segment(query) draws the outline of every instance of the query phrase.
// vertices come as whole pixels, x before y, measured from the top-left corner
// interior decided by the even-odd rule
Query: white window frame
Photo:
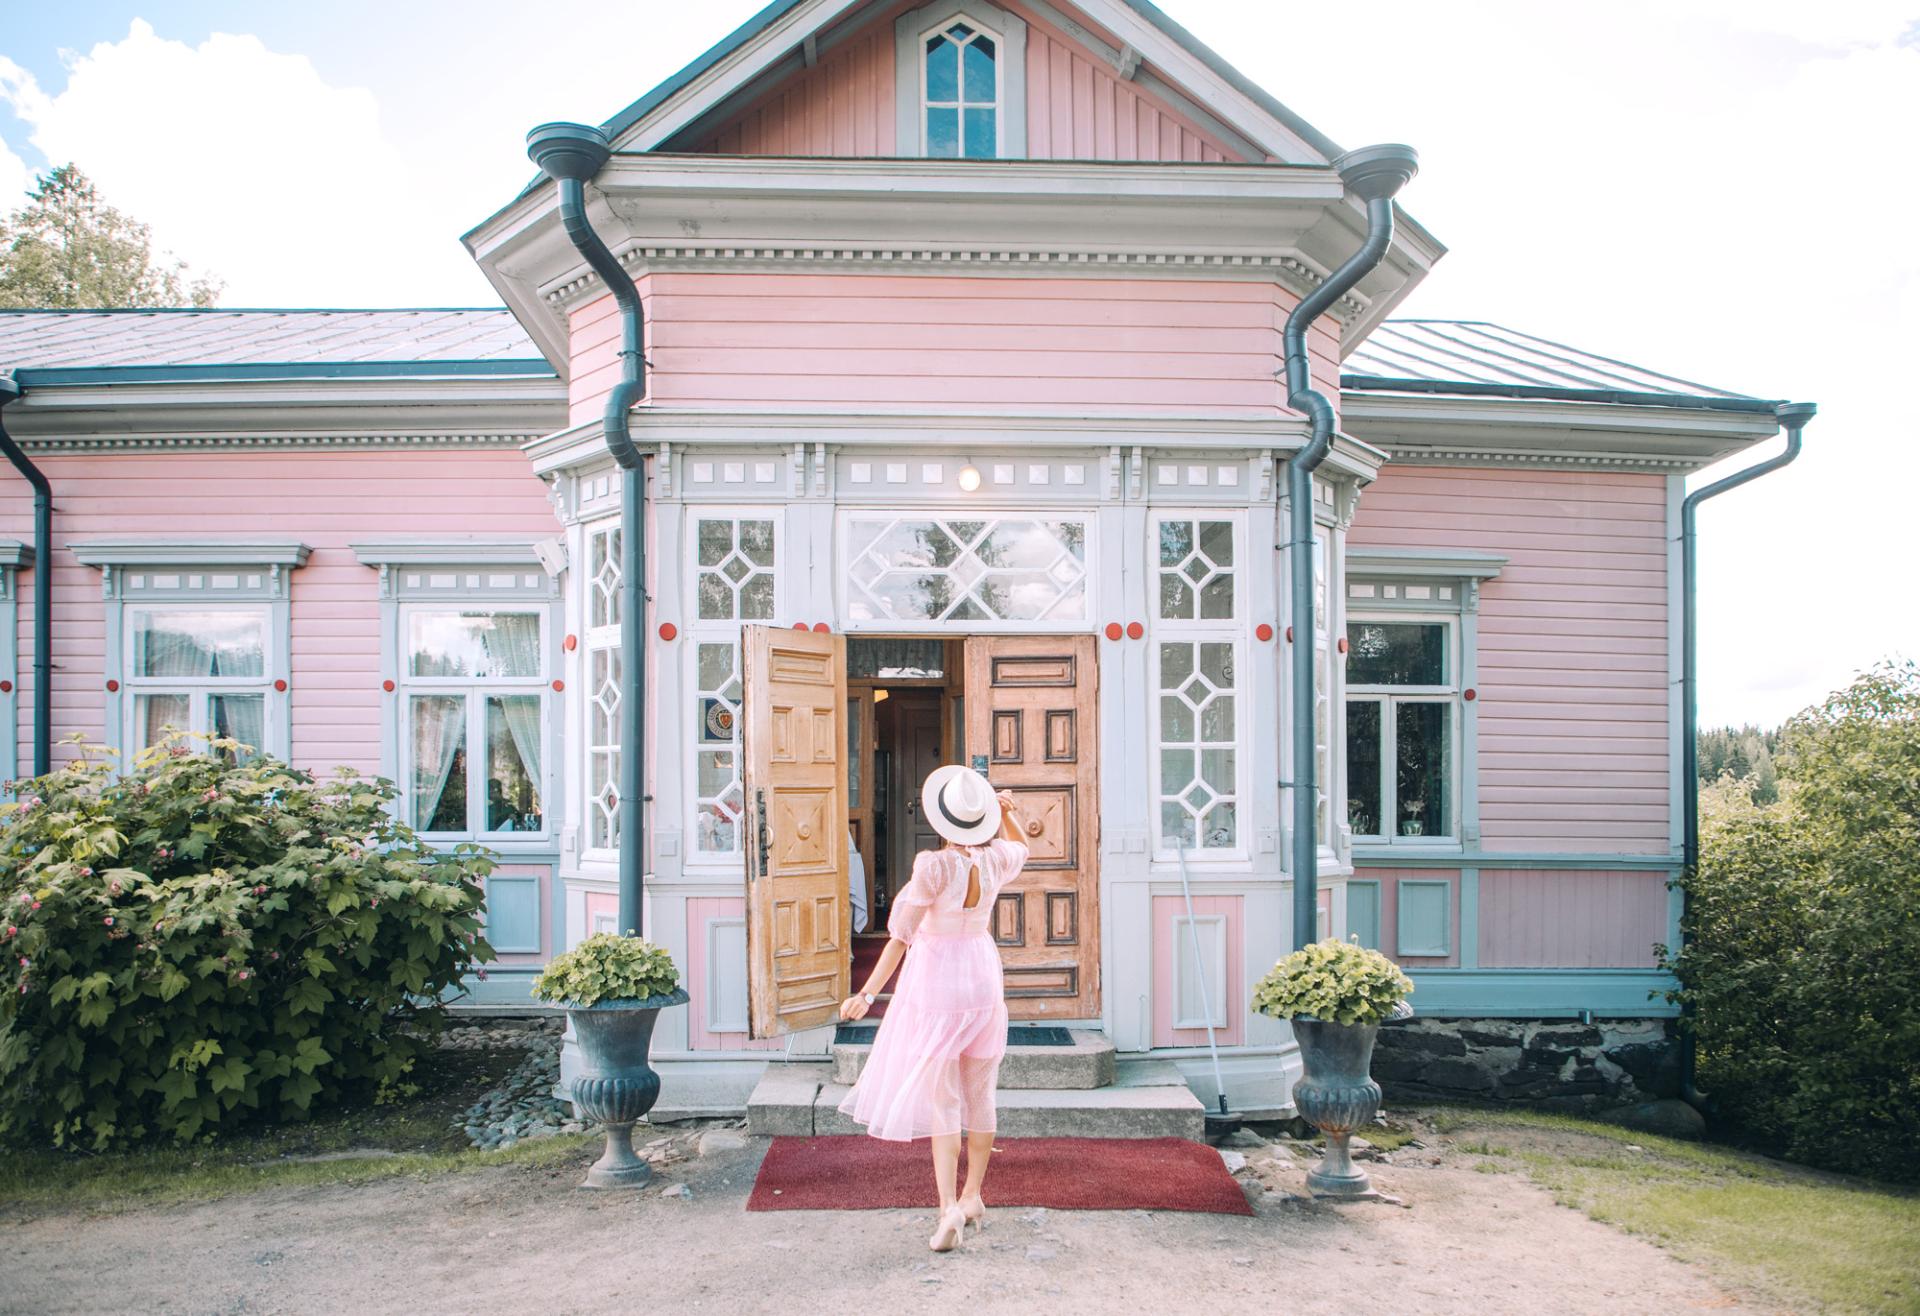
[[[1027,25],[1022,18],[986,0],[936,0],[934,4],[904,13],[895,23],[896,154],[902,157],[926,157],[925,40],[937,31],[943,32],[957,21],[963,21],[996,40],[997,116],[997,159],[1018,159],[1027,156],[1025,60]]]
[[[32,548],[17,541],[0,540],[0,678],[11,688],[0,691],[0,783],[13,781],[24,772],[18,756],[19,738],[18,715],[25,683],[18,641],[18,602],[20,586],[19,573],[33,565]],[[0,798],[6,795],[5,787],[0,785]],[[31,771],[30,760],[24,770]]]
[[[1246,511],[1229,506],[1185,507],[1152,507],[1146,546],[1146,568],[1151,622],[1149,637],[1149,697],[1151,702],[1152,758],[1147,775],[1150,830],[1155,860],[1175,861],[1179,855],[1162,828],[1161,752],[1165,746],[1162,731],[1161,644],[1166,643],[1230,643],[1235,673],[1234,766],[1235,844],[1230,847],[1189,849],[1189,863],[1244,862],[1252,856],[1249,727],[1253,701],[1247,643],[1250,572]],[[1232,615],[1226,619],[1168,618],[1160,617],[1160,550],[1161,522],[1226,521],[1233,527]],[[1195,742],[1196,774],[1201,746]]]
[[[286,658],[279,645],[271,606],[264,602],[223,600],[200,603],[181,599],[159,602],[129,601],[122,604],[120,683],[122,687],[120,741],[128,760],[150,747],[142,742],[143,725],[138,711],[142,697],[184,695],[189,701],[188,724],[177,729],[199,735],[212,735],[209,695],[261,696],[263,701],[263,745],[253,747],[264,754],[281,739],[278,723],[285,718],[285,709],[276,705],[275,681],[285,679]],[[167,615],[181,613],[229,613],[257,615],[262,623],[262,670],[260,676],[203,678],[144,676],[137,673],[135,616],[139,614]]]
[[[613,538],[623,533],[623,520],[618,515],[591,520],[583,526],[583,543],[581,620],[583,657],[580,666],[581,749],[580,834],[584,856],[612,860],[618,853],[620,819],[617,801],[611,817],[602,813],[595,792],[595,759],[606,756],[610,783],[618,790],[621,748],[619,742],[621,713],[616,701],[611,722],[611,739],[603,745],[595,740],[596,695],[595,663],[601,654],[609,654],[613,663],[625,661],[621,649],[621,626],[616,612],[622,601],[620,554],[611,552],[613,590],[608,596],[611,621],[597,626],[593,621],[597,591],[594,564],[595,540],[605,538],[611,551]],[[596,827],[604,821],[606,837],[596,841]],[[621,691],[620,677],[615,677],[615,689]]]
[[[437,844],[465,841],[550,841],[555,829],[552,754],[554,714],[551,686],[553,663],[550,654],[554,616],[551,604],[531,599],[476,599],[418,599],[401,603],[398,608],[397,736],[403,816],[411,826],[414,817],[412,711],[415,697],[460,695],[466,699],[467,827],[456,831],[415,830],[422,840]],[[428,677],[411,674],[411,621],[422,613],[528,613],[538,618],[539,673],[530,677]],[[530,695],[539,698],[542,757],[540,773],[541,828],[528,831],[492,831],[485,829],[486,709],[489,696]]]
[[[1095,588],[1099,569],[1099,520],[1089,508],[954,505],[936,506],[916,505],[896,508],[842,507],[837,514],[835,529],[835,609],[844,633],[876,632],[884,635],[951,634],[957,629],[979,634],[1070,634],[1094,631]],[[1030,620],[978,619],[920,619],[880,617],[852,618],[853,589],[851,575],[855,522],[871,520],[952,522],[1009,520],[1074,522],[1082,526],[1083,568],[1083,614],[1079,617],[1048,616]]]
[[[77,562],[100,570],[106,603],[103,725],[126,770],[138,751],[137,698],[140,694],[187,693],[191,700],[188,731],[207,730],[207,693],[264,694],[263,743],[254,747],[259,753],[285,761],[292,758],[290,701],[291,573],[305,564],[311,551],[304,543],[288,540],[153,540],[80,541],[67,545]],[[261,677],[202,680],[133,676],[131,611],[258,611],[266,618]]]
[[[701,644],[727,644],[733,646],[736,675],[743,681],[743,628],[747,625],[776,625],[785,612],[788,590],[795,574],[790,560],[784,508],[764,505],[694,505],[685,509],[684,583],[688,622],[681,641],[682,685],[689,730],[682,743],[686,862],[691,865],[737,866],[743,861],[744,808],[735,830],[735,845],[728,849],[702,849],[700,842],[701,795],[698,774],[699,752],[719,747],[702,745],[697,713],[703,693],[699,678],[698,655]],[[764,619],[720,619],[699,617],[698,582],[703,569],[697,560],[701,522],[717,520],[770,522],[773,538],[773,615]],[[742,780],[740,726],[736,720],[733,741],[736,778]]]
[[[1351,839],[1355,847],[1406,848],[1460,847],[1462,833],[1465,750],[1465,713],[1461,617],[1456,614],[1420,611],[1371,611],[1350,608],[1346,618],[1348,626],[1371,624],[1441,625],[1445,632],[1445,661],[1449,682],[1438,685],[1347,684],[1338,729],[1342,755],[1347,751],[1346,708],[1357,702],[1377,702],[1381,705],[1380,756],[1380,825],[1398,818],[1397,745],[1397,710],[1403,704],[1444,704],[1449,710],[1447,770],[1449,777],[1444,832],[1405,837],[1395,832],[1367,834],[1353,832]],[[1348,762],[1348,803],[1353,799],[1352,765]]]

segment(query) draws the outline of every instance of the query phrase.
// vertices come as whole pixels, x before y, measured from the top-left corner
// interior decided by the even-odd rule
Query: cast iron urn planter
[[[651,1167],[632,1150],[632,1126],[653,1108],[660,1090],[660,1077],[649,1065],[650,1041],[660,1009],[687,1003],[689,998],[684,988],[644,998],[603,1001],[590,1006],[568,1006],[583,1066],[572,1087],[572,1100],[579,1113],[605,1127],[606,1143],[604,1154],[588,1171],[584,1186],[599,1188],[628,1188],[644,1186],[651,1178]]]
[[[1303,1118],[1325,1135],[1326,1149],[1322,1159],[1307,1175],[1308,1186],[1316,1195],[1334,1198],[1363,1199],[1375,1196],[1368,1174],[1352,1162],[1349,1141],[1354,1131],[1370,1123],[1378,1113],[1383,1093],[1370,1076],[1370,1063],[1380,1024],[1336,1024],[1301,1016],[1290,1020],[1301,1051],[1303,1074],[1293,1090],[1293,1102]],[[1394,1019],[1411,1017],[1412,1009],[1403,1001],[1398,1005]]]

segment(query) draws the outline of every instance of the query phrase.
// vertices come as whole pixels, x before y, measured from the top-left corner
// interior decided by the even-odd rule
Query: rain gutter
[[[1289,513],[1288,558],[1290,605],[1292,744],[1292,815],[1293,943],[1296,950],[1313,942],[1317,930],[1318,794],[1315,746],[1313,519],[1312,475],[1330,451],[1337,418],[1331,401],[1312,385],[1307,344],[1309,327],[1382,261],[1391,245],[1394,228],[1393,196],[1417,173],[1417,156],[1409,146],[1391,144],[1366,147],[1343,155],[1332,163],[1346,187],[1366,204],[1367,230],[1361,248],[1296,306],[1285,324],[1283,343],[1287,405],[1310,418],[1309,440],[1287,461],[1285,475]]]
[[[34,624],[33,638],[34,706],[33,775],[38,778],[50,772],[51,714],[51,584],[52,570],[51,531],[53,507],[51,486],[46,477],[5,430],[3,407],[23,396],[22,386],[16,379],[0,375],[0,450],[33,488],[34,528],[33,552]]]
[[[1683,610],[1682,615],[1682,795],[1683,821],[1682,950],[1694,941],[1690,929],[1692,900],[1691,878],[1699,860],[1699,780],[1697,750],[1697,599],[1696,510],[1701,503],[1788,465],[1800,454],[1803,428],[1817,412],[1813,403],[1780,403],[1769,406],[1788,432],[1784,451],[1688,494],[1682,503],[1681,524]],[[1697,1035],[1691,1024],[1694,1012],[1691,1001],[1682,1000],[1683,1026],[1681,1096],[1695,1107],[1704,1107],[1708,1099],[1697,1088]]]
[[[1496,397],[1518,399],[1582,402],[1616,405],[1649,406],[1755,414],[1775,414],[1781,402],[1741,397],[1723,397],[1611,389],[1588,389],[1541,385],[1525,385],[1342,374],[1341,388],[1363,391]]]
[[[622,489],[620,627],[621,646],[618,907],[618,928],[624,935],[639,936],[644,932],[642,902],[645,855],[646,679],[644,549],[646,531],[645,460],[631,438],[629,412],[645,395],[644,312],[637,288],[586,217],[584,186],[604,166],[611,154],[607,134],[599,128],[573,123],[548,123],[527,134],[528,156],[558,186],[561,220],[570,241],[615,298],[621,318],[620,378],[608,395],[602,424],[608,451],[620,468]]]

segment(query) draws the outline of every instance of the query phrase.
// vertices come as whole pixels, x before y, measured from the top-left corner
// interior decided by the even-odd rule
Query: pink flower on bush
[[[254,889],[254,893],[257,895],[264,895],[268,888],[264,885],[257,885]]]
[[[280,956],[279,951],[269,951],[269,960],[277,960]]]
[[[89,877],[93,875],[93,869],[89,866],[84,866],[80,871],[81,875]]]
[[[43,906],[39,900],[33,900],[30,907],[34,910],[38,910]]]
[[[104,918],[103,922],[105,926],[112,927],[115,921],[113,916],[109,915]]]
[[[121,885],[117,880],[110,883],[110,894],[116,895],[121,894]]]
[[[11,938],[17,935],[18,930],[16,926],[9,925],[7,929],[7,936]]]
[[[379,901],[377,897],[371,899],[370,903],[370,907],[378,907]]]
[[[484,981],[488,978],[488,972],[483,968],[475,970],[477,978]]]
[[[236,976],[238,980],[246,980],[249,976],[249,972],[246,970],[239,970]]]
[[[202,799],[209,802],[217,800],[219,796],[218,788],[210,788],[203,794]]]

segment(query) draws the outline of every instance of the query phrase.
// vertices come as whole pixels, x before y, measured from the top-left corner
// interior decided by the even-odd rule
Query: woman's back
[[[1019,874],[1027,858],[1027,847],[1019,842],[996,839],[984,845],[925,851],[916,856],[912,878],[896,899],[889,920],[889,934],[909,943],[922,936],[958,936],[989,931],[994,902],[1003,887]]]

